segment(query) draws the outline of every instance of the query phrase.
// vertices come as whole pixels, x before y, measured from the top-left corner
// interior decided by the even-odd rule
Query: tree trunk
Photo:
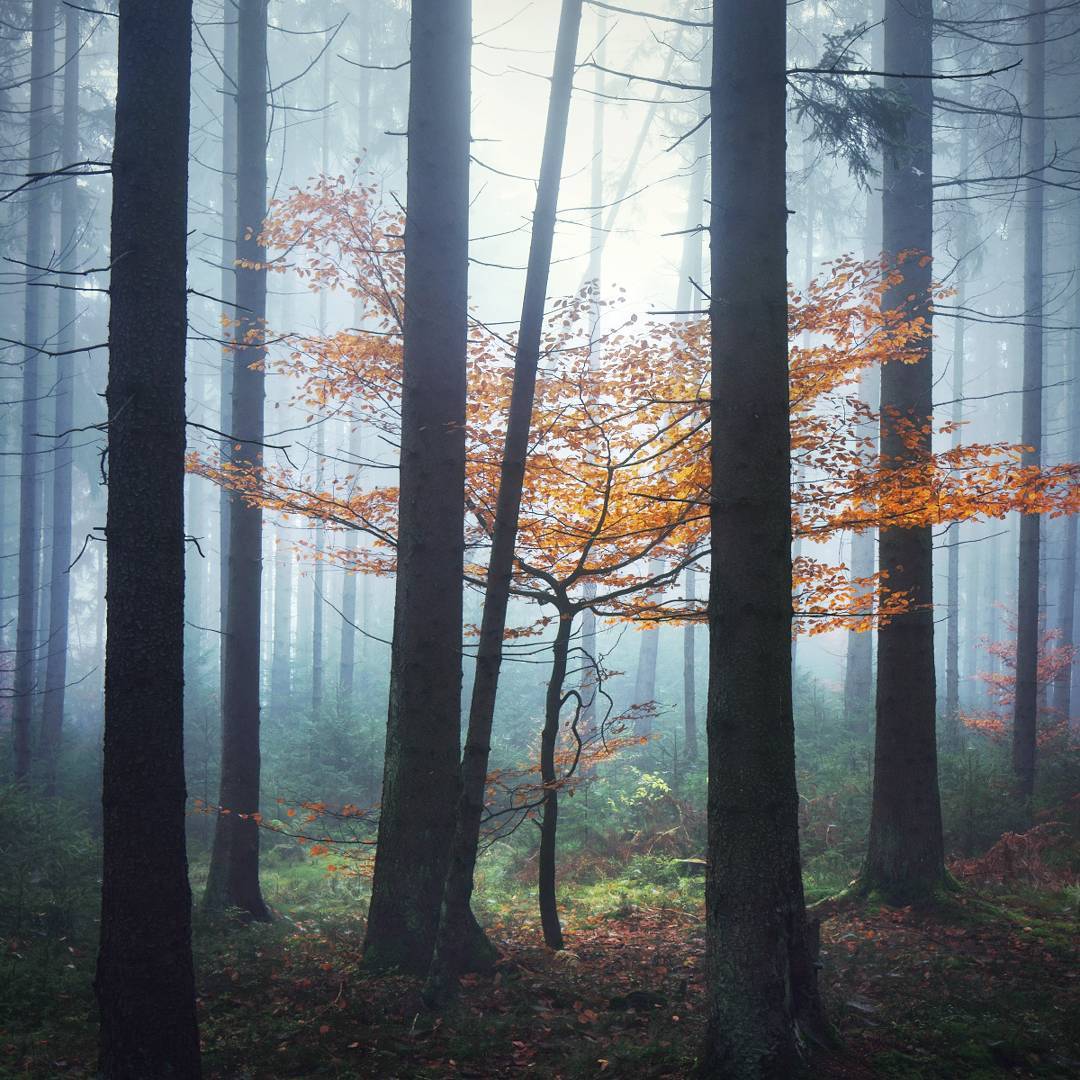
[[[697,762],[699,755],[696,703],[696,651],[695,624],[689,621],[683,631],[683,684],[684,712],[684,735],[683,756],[687,762]],[[686,590],[686,599],[691,602],[696,599],[696,581],[697,571],[695,567],[689,567],[685,572]]]
[[[960,676],[960,555],[961,525],[957,522],[946,533],[948,546],[947,577],[946,691],[944,704],[945,744],[949,750],[958,750],[960,745],[960,702],[959,698]],[[952,358],[953,373],[953,399],[951,421],[957,425],[952,437],[952,448],[960,447],[961,439],[960,424],[963,418],[963,403],[965,371],[965,321],[961,318],[955,318]],[[965,302],[965,277],[962,265],[958,272],[956,306],[962,308]],[[961,228],[958,249],[962,258],[966,251],[965,230]],[[966,130],[962,140],[961,162],[969,160],[966,150],[967,137]]]
[[[639,633],[639,651],[633,705],[653,705],[656,698],[656,681],[658,660],[659,628],[655,623],[645,626]],[[635,718],[634,733],[642,738],[651,735],[653,724],[653,712],[650,708]],[[658,560],[649,560],[649,574],[656,577],[661,573],[663,564]]]
[[[691,313],[700,310],[703,269],[702,234],[709,147],[709,124],[705,121],[695,135],[692,146],[695,164],[689,190],[678,294],[676,306],[684,319],[691,319]],[[699,754],[696,703],[696,624],[691,621],[683,629],[683,697],[684,731],[683,756],[687,762],[697,761]],[[686,598],[690,601],[696,600],[697,569],[691,565],[684,573]],[[703,53],[700,65],[702,82],[709,78],[710,67],[708,55]],[[704,121],[704,115],[699,115],[698,120]]]
[[[312,659],[311,709],[313,719],[318,720],[322,712],[325,673],[324,666],[324,611],[326,600],[324,592],[325,572],[325,526],[317,520],[314,524],[315,538],[314,560],[312,574],[313,608],[312,612],[313,626],[311,641]],[[323,481],[325,450],[325,423],[317,420],[316,450],[316,490],[322,492]],[[320,336],[325,336],[325,290],[320,295]]]
[[[237,66],[238,0],[229,0],[224,5],[222,76],[222,205],[221,296],[223,303],[222,316],[229,327],[237,320],[236,298],[237,122]],[[224,690],[229,560],[231,495],[224,486],[219,491],[219,613],[220,627],[219,668],[221,701],[224,702]],[[236,338],[236,328],[223,330],[219,390],[220,409],[219,426],[226,436],[220,444],[222,459],[227,460],[231,457],[232,409],[234,353],[230,342]]]
[[[56,775],[64,715],[69,630],[73,452],[70,432],[73,426],[73,381],[70,357],[61,356],[59,360],[54,396],[53,523],[51,542],[48,651],[42,724],[45,794],[55,795]],[[79,10],[69,6],[65,12],[65,48],[62,159],[65,164],[79,160]],[[62,266],[72,270],[78,266],[78,186],[72,178],[61,184],[60,245]],[[57,350],[62,353],[75,347],[76,292],[68,288],[59,291]]]
[[[1020,796],[1028,800],[1034,792],[1037,742],[1040,559],[1040,516],[1027,513],[1020,518],[1018,573],[1016,668],[1012,761]],[[1041,463],[1042,429],[1044,186],[1035,180],[1028,185],[1025,207],[1024,306],[1025,312],[1021,443],[1027,448],[1021,464],[1038,467]],[[1045,80],[1045,0],[1029,0],[1028,36],[1031,43],[1025,66],[1027,73],[1027,114],[1024,130],[1025,171],[1036,178],[1044,167],[1045,143]]]
[[[811,934],[806,918],[800,869],[790,653],[792,616],[790,436],[787,331],[785,132],[785,0],[763,0],[755,5],[715,4],[713,12],[711,251],[712,432],[711,581],[709,604],[710,654],[708,712],[709,772],[706,912],[707,1031],[702,1074],[745,1078],[794,1076],[800,1067],[801,1033],[821,1026]]]
[[[315,559],[313,571],[314,604],[312,646],[312,685],[311,704],[313,718],[317,720],[321,715],[324,697],[325,669],[325,636],[324,632],[326,531],[324,523],[318,519],[315,523]],[[324,177],[329,174],[329,113],[331,96],[330,69],[330,54],[325,53],[322,60],[322,99],[324,103],[321,140],[321,172]],[[326,421],[320,418],[316,422],[316,490],[322,492],[326,449]],[[328,291],[325,287],[320,289],[318,297],[318,325],[320,337],[325,338],[327,330]]]
[[[512,581],[514,554],[526,467],[537,370],[539,364],[557,206],[583,0],[564,0],[561,11],[550,99],[530,245],[530,251],[495,514],[466,743],[461,768],[461,789],[443,898],[436,947],[426,991],[430,1000],[440,1000],[452,991],[465,962],[466,930],[479,838],[508,603]],[[567,639],[564,649],[563,675],[565,679]]]
[[[185,785],[183,752],[184,527],[183,506],[185,429],[186,249],[191,0],[120,0],[113,180],[111,311],[109,331],[107,576],[108,616],[103,791],[103,846],[101,926],[95,990],[100,1016],[100,1073],[107,1080],[155,1077],[198,1080],[200,1069],[191,938],[191,901],[185,847]]]
[[[1063,529],[1063,546],[1059,601],[1059,624],[1061,631],[1061,645],[1076,646],[1076,588],[1078,545],[1080,541],[1080,515],[1072,514],[1066,518]],[[1067,458],[1072,462],[1080,461],[1080,338],[1075,333],[1068,345],[1069,366],[1071,378],[1067,394],[1066,426],[1069,432]],[[1073,701],[1073,679],[1078,665],[1075,659],[1069,664],[1065,665],[1055,681],[1054,696],[1054,707],[1067,722],[1071,721]],[[1075,308],[1080,318],[1080,295]]]
[[[538,863],[538,902],[545,945],[554,950],[561,950],[564,944],[558,911],[556,887],[556,855],[558,812],[558,792],[555,762],[568,654],[573,622],[572,612],[560,611],[558,628],[553,647],[553,662],[546,693],[544,726],[542,731],[540,760],[543,794]]]
[[[590,249],[584,284],[592,283],[596,291],[596,302],[590,313],[590,366],[594,360],[593,342],[597,338],[603,264],[603,250],[607,234],[603,229],[605,138],[604,72],[600,69],[605,63],[607,33],[604,12],[597,8],[595,14],[598,43],[595,56],[598,67],[594,71],[592,122],[593,152],[590,174],[590,206],[592,210],[589,235]],[[583,608],[581,637],[583,657],[580,685],[583,701],[582,724],[585,732],[591,732],[595,725],[599,679],[598,635],[596,614],[591,604],[596,598],[596,582],[590,579],[582,587]]]
[[[873,630],[848,630],[846,637],[844,692],[844,716],[849,731],[856,737],[865,737],[870,731],[874,697],[873,654]],[[882,251],[882,191],[872,188],[866,194],[863,245],[863,256],[867,261],[880,259]],[[869,578],[877,568],[877,536],[875,528],[868,528],[851,534],[851,577],[858,580]],[[880,371],[877,367],[863,371],[860,376],[858,395],[871,409],[877,409],[880,401]],[[873,70],[880,61],[880,31],[874,27],[881,22],[880,0],[872,0],[869,6],[869,66]],[[873,589],[859,589],[854,597],[859,611],[873,612]],[[865,449],[871,463],[877,452],[876,444]]]
[[[219,806],[204,903],[211,913],[236,907],[253,919],[270,918],[259,887],[259,825],[253,816],[259,812],[260,756],[260,647],[262,555],[262,510],[232,493],[230,498],[228,580],[227,584],[222,715],[222,752]],[[237,114],[238,118],[236,242],[237,260],[245,264],[236,271],[237,326],[233,360],[232,407],[233,462],[245,470],[261,465],[263,432],[266,289],[265,250],[258,238],[266,212],[266,119],[267,105],[266,52],[268,0],[238,0]]]
[[[274,616],[270,698],[272,718],[279,721],[287,717],[291,703],[292,585],[292,553],[279,533],[275,540],[276,548],[274,582]]]
[[[469,189],[471,0],[414,0],[412,7],[407,193],[404,348],[396,589],[382,806],[364,958],[374,970],[394,968],[424,975],[432,957],[459,786],[462,651]]]
[[[889,588],[903,590],[910,598],[910,609],[879,628],[873,801],[867,855],[861,878],[862,890],[880,892],[888,901],[905,903],[929,898],[946,880],[937,771],[932,544],[931,527],[892,527],[880,531],[879,558]],[[886,292],[882,303],[911,317],[931,319],[932,189],[932,82],[926,78],[889,78],[886,83],[911,101],[904,138],[887,151],[884,164],[883,238],[886,255],[897,263],[903,279]],[[918,363],[884,363],[881,374],[881,444],[882,468],[902,468],[931,451],[932,395],[932,338],[927,334]],[[886,0],[884,66],[889,71],[928,75],[932,64],[932,0]]]
[[[339,661],[339,695],[342,706],[347,708],[353,700],[355,687],[357,606],[357,572],[346,568],[342,586]],[[349,457],[352,462],[359,461],[361,454],[361,439],[359,435],[359,421],[354,421],[349,438]],[[347,540],[347,549],[355,552],[358,548],[358,534],[353,534]]]
[[[45,290],[30,283],[48,261],[50,201],[47,184],[31,185],[26,196],[26,285],[24,291],[24,355],[21,378],[21,426],[19,508],[18,595],[12,713],[15,782],[27,782],[31,769],[33,704],[37,698],[38,623],[41,487],[37,458],[40,453],[38,400],[42,389],[41,371],[48,334],[45,328]],[[55,64],[55,0],[33,0],[31,11],[32,26],[28,172],[44,172],[50,168],[51,154],[50,124],[53,105],[53,71]]]

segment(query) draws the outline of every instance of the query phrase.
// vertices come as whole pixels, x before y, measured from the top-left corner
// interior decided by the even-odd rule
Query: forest
[[[1080,1076],[1080,1],[1044,0],[2,0],[0,16],[0,1077],[168,1080],[559,1078],[934,1080]]]

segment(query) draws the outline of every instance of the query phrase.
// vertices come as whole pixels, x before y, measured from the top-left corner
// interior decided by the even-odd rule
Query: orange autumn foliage
[[[709,471],[708,320],[642,322],[632,315],[590,343],[598,297],[590,287],[552,303],[546,322],[519,533],[514,593],[542,601],[595,585],[595,610],[610,617],[646,620],[701,618],[704,607],[670,594],[680,569],[707,556]],[[804,291],[791,293],[789,307],[794,536],[824,542],[842,532],[890,524],[919,525],[998,517],[1015,510],[1056,515],[1080,510],[1080,470],[1071,464],[1041,470],[1020,465],[1022,447],[1004,443],[963,445],[902,462],[880,462],[872,452],[879,419],[857,395],[859,374],[872,365],[912,361],[928,327],[881,309],[880,298],[891,277],[880,263],[840,258]],[[342,290],[355,300],[358,326],[322,337],[290,333],[270,364],[292,380],[309,420],[333,418],[368,430],[393,447],[399,427],[403,277],[402,215],[380,204],[377,189],[338,177],[321,177],[273,205],[263,233],[273,271],[290,270],[313,289]],[[376,460],[334,473],[329,469],[321,486],[300,469],[267,463],[245,474],[207,454],[192,453],[190,467],[274,510],[369,534],[372,545],[328,554],[355,572],[393,574],[397,491],[382,479],[390,462]],[[482,585],[513,369],[514,339],[474,319],[470,329],[467,506],[468,580]],[[795,562],[793,574],[797,615],[812,634],[843,622],[861,628],[904,608],[906,600],[878,579],[853,580],[846,569],[804,553]],[[620,319],[621,301],[605,304],[605,326]]]
[[[960,720],[968,729],[982,734],[999,743],[1006,741],[1012,730],[1012,707],[1015,702],[1016,677],[1015,672],[1016,644],[1015,624],[1007,641],[982,641],[981,648],[998,662],[1000,670],[980,673],[978,677],[986,689],[993,706],[981,711],[961,713]],[[1070,671],[1077,651],[1075,646],[1062,642],[1060,629],[1042,629],[1039,641],[1036,681],[1041,690],[1037,737],[1038,746],[1047,746],[1060,741],[1069,731],[1069,718],[1045,704],[1045,691],[1064,673]]]

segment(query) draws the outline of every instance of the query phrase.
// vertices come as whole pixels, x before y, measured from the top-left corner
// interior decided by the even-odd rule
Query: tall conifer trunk
[[[236,289],[237,129],[237,45],[239,12],[237,0],[223,0],[222,115],[221,197],[222,201],[221,280],[222,317],[230,329],[223,329],[219,386],[220,430],[227,433],[221,444],[221,456],[227,460],[232,452],[232,383],[235,360],[231,342],[236,336]],[[222,702],[224,698],[224,686],[230,530],[229,517],[231,498],[227,489],[222,486],[219,490],[219,558],[218,563],[220,644],[219,649],[219,681]]]
[[[1040,516],[1027,513],[1020,518],[1018,573],[1016,671],[1012,758],[1019,794],[1028,799],[1034,791],[1037,741],[1040,572]],[[1025,310],[1021,442],[1027,449],[1021,462],[1028,466],[1040,466],[1042,455],[1043,309],[1044,185],[1035,178],[1028,185],[1025,208],[1024,305]],[[1045,163],[1045,86],[1045,0],[1030,0],[1026,34],[1030,43],[1024,63],[1027,75],[1027,98],[1024,130],[1025,172],[1037,178]]]
[[[32,719],[34,702],[38,699],[36,680],[38,661],[38,611],[41,545],[40,522],[42,482],[39,473],[39,397],[44,386],[40,374],[46,346],[45,290],[30,283],[48,261],[49,225],[49,193],[44,182],[29,187],[26,199],[26,254],[23,339],[25,345],[21,381],[21,426],[19,503],[18,594],[12,712],[14,775],[17,782],[29,780],[32,752]],[[32,24],[28,172],[44,172],[50,168],[56,0],[33,0],[31,7]]]
[[[711,253],[712,426],[711,581],[709,604],[710,654],[708,710],[709,773],[706,920],[707,1028],[702,1075],[787,1078],[798,1073],[803,1033],[821,1025],[812,933],[807,924],[800,867],[792,701],[791,473],[787,325],[785,135],[785,0],[760,0],[756,5],[715,3],[713,13]]]
[[[262,509],[231,493],[229,512],[229,555],[226,606],[222,715],[221,811],[217,817],[204,906],[212,912],[236,907],[254,919],[270,918],[259,885],[259,826],[253,816],[259,812],[260,758],[260,653],[262,557]],[[266,293],[265,250],[258,238],[266,212],[267,53],[267,0],[239,0],[238,4],[236,253],[239,266],[236,272],[237,321],[233,360],[231,433],[234,437],[232,459],[239,468],[250,469],[262,464]]]
[[[191,902],[185,847],[185,784],[183,750],[184,522],[186,276],[191,0],[120,0],[119,39],[113,179],[111,309],[109,330],[107,578],[108,610],[104,741],[102,902],[95,990],[100,1018],[100,1074],[107,1080],[198,1080],[200,1072],[191,935]]]
[[[890,526],[880,531],[879,558],[889,588],[905,591],[912,607],[878,629],[874,786],[868,849],[860,886],[899,903],[927,898],[946,880],[937,771],[932,544],[932,528]],[[904,136],[884,154],[883,241],[887,258],[897,267],[902,278],[887,290],[882,303],[890,309],[902,309],[908,317],[931,319],[933,196],[932,81],[927,78],[893,78],[885,83],[910,101]],[[932,396],[932,340],[928,332],[917,363],[887,362],[882,366],[880,444],[882,468],[901,468],[931,452]],[[932,67],[932,0],[885,0],[884,69],[889,72],[928,76]]]
[[[45,793],[55,795],[57,766],[64,714],[69,629],[73,454],[72,441],[74,385],[70,357],[60,356],[54,395],[53,526],[51,540],[48,653],[42,723]],[[71,6],[65,9],[64,82],[62,160],[67,163],[79,160],[79,10]],[[78,187],[74,179],[67,179],[61,188],[60,245],[63,266],[71,270],[78,266]],[[58,297],[57,350],[62,353],[74,348],[76,337],[76,291],[63,288]]]
[[[562,4],[539,181],[533,219],[528,267],[515,360],[514,378],[501,466],[467,736],[461,770],[461,790],[440,915],[439,932],[427,989],[429,999],[445,997],[467,960],[467,949],[473,937],[469,904],[478,849],[507,611],[513,577],[514,555],[526,468],[537,371],[539,365],[559,189],[583,0],[565,0]],[[554,869],[556,808],[550,810],[550,835],[541,841],[541,911],[547,939],[552,914],[558,928],[554,904]],[[557,639],[555,666],[559,666],[558,695],[565,680],[570,623]],[[553,770],[554,741],[558,734],[559,708],[551,720],[549,691],[542,760],[547,761],[549,727],[554,723],[550,752]],[[550,855],[550,904],[545,906],[545,856]],[[556,793],[544,803],[544,829],[548,828],[549,804],[554,805]]]
[[[397,571],[383,793],[364,957],[373,968],[425,974],[432,956],[459,786],[463,596],[466,368],[468,298],[471,0],[414,0],[412,5],[405,262],[404,360],[400,449]]]

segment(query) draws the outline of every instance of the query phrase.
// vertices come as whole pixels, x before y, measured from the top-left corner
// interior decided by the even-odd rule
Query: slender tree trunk
[[[634,705],[652,705],[656,698],[656,681],[658,661],[659,627],[655,624],[650,624],[640,631],[638,663],[635,681]],[[634,729],[636,735],[644,737],[651,735],[653,724],[653,711],[647,710],[635,718]],[[656,576],[662,573],[662,563],[658,560],[649,560],[649,571],[651,575]]]
[[[358,590],[357,585],[358,574],[351,569],[346,569],[342,587],[342,617],[340,625],[339,692],[341,703],[346,707],[352,702],[355,690],[357,603]],[[354,420],[349,435],[349,455],[352,462],[359,462],[362,452],[362,439],[358,420]],[[358,535],[354,534],[348,539],[348,549],[355,552],[358,548]]]
[[[787,326],[785,135],[785,1],[763,0],[754,5],[716,4],[713,10],[711,252],[712,431],[711,582],[709,605],[710,653],[708,713],[709,769],[706,917],[707,1029],[702,1075],[753,1078],[794,1076],[800,1067],[801,1032],[821,1026],[811,928],[807,925],[800,868],[792,702],[791,476]],[[738,254],[753,251],[750,263]]]
[[[312,648],[312,714],[317,720],[323,710],[325,671],[325,566],[326,534],[325,525],[318,519],[315,523],[315,561],[313,571],[314,602]],[[322,119],[321,154],[321,172],[325,177],[329,172],[329,104],[331,99],[330,56],[327,52],[322,60],[322,99],[325,104]],[[326,423],[319,419],[316,430],[316,489],[322,492],[326,446]],[[327,327],[328,291],[322,287],[318,297],[318,323],[320,336],[325,338]]]
[[[856,737],[864,737],[869,734],[874,698],[873,653],[873,630],[849,630],[847,634],[844,685],[844,714],[848,730]],[[863,245],[863,257],[867,260],[878,260],[882,253],[882,191],[872,187],[866,194]],[[875,573],[877,561],[877,534],[875,529],[869,528],[851,534],[851,577],[856,580],[865,580]],[[880,370],[876,366],[860,374],[858,396],[872,409],[877,409],[880,401]],[[874,604],[873,590],[859,588],[853,596],[860,612],[872,613]],[[880,33],[872,29],[869,35],[871,69],[875,68],[880,60]],[[880,0],[872,0],[869,6],[869,23],[871,27],[881,21]],[[876,440],[865,451],[868,463],[872,463],[877,454]]]
[[[594,92],[592,116],[593,156],[590,173],[590,205],[592,209],[589,237],[590,249],[584,283],[593,283],[596,293],[596,301],[590,312],[590,367],[594,362],[595,352],[592,346],[597,338],[601,296],[604,243],[607,235],[603,228],[604,181],[605,105],[603,95],[604,73],[600,68],[605,64],[606,40],[605,12],[595,9],[598,42],[596,53],[597,68],[594,72]],[[588,579],[581,588],[584,602],[581,635],[583,658],[580,687],[584,702],[582,718],[583,729],[589,733],[594,728],[599,684],[598,671],[599,663],[596,613],[591,605],[596,595],[596,582]]]
[[[108,410],[108,628],[104,754],[102,901],[95,991],[100,1017],[100,1074],[106,1080],[146,1078],[198,1079],[200,1068],[191,939],[191,902],[185,846],[185,785],[183,751],[184,532],[183,499],[185,434],[186,250],[191,0],[121,0],[113,156],[112,260]]]
[[[358,574],[347,569],[342,588],[342,618],[340,626],[339,693],[342,705],[348,708],[354,697],[355,689]],[[371,135],[371,93],[372,81],[367,71],[361,69],[357,106],[358,143],[362,154],[369,155],[368,141]],[[369,63],[371,59],[372,13],[366,5],[360,12],[358,51],[362,62]],[[363,444],[363,435],[359,418],[354,418],[351,423],[348,444],[350,459],[358,470]],[[358,330],[362,327],[363,307],[358,299],[354,308],[354,324]],[[354,533],[347,538],[346,545],[348,550],[356,552],[360,545],[360,534]]]
[[[223,0],[222,109],[222,239],[221,296],[223,303],[223,319],[230,328],[237,319],[236,297],[237,123],[237,49],[239,0]],[[224,701],[225,659],[229,570],[231,495],[223,486],[219,491],[219,601],[220,639],[219,668],[221,701]],[[237,336],[234,328],[222,332],[221,370],[219,388],[220,408],[219,427],[228,436],[232,434],[232,410],[234,354],[231,343]],[[227,436],[220,445],[223,460],[230,459],[233,440]]]
[[[64,713],[69,629],[73,453],[70,433],[73,426],[73,381],[69,357],[60,357],[54,394],[53,526],[51,544],[48,651],[42,725],[42,737],[46,795],[56,793],[56,775]],[[79,160],[79,10],[69,6],[65,11],[65,48],[62,158],[65,163]],[[63,266],[71,270],[78,266],[78,186],[71,178],[61,185],[60,242]],[[75,345],[76,294],[71,288],[59,291],[57,350],[63,353]]]
[[[324,664],[324,610],[326,602],[325,593],[325,526],[317,520],[314,525],[315,547],[312,575],[313,608],[312,612],[313,628],[311,641],[312,657],[311,670],[312,674],[311,701],[312,716],[317,720],[322,712],[325,675]],[[322,492],[325,454],[325,423],[317,420],[316,451],[316,488]],[[325,327],[325,291],[320,296],[320,327]],[[320,335],[324,335],[324,330],[320,329]]]
[[[683,756],[687,762],[697,762],[699,755],[696,701],[696,651],[695,624],[689,621],[683,631],[683,689],[684,735]],[[692,603],[696,598],[696,581],[697,571],[695,567],[690,567],[685,572],[686,585],[685,589],[686,599]]]
[[[1062,645],[1073,646],[1077,645],[1076,622],[1076,593],[1078,546],[1080,542],[1080,515],[1072,514],[1066,518],[1063,529],[1063,546],[1059,601],[1059,621]],[[1072,462],[1080,461],[1080,337],[1074,333],[1067,346],[1067,354],[1070,358],[1069,369],[1071,377],[1067,394],[1066,427],[1069,432],[1067,457]],[[1073,681],[1078,665],[1075,659],[1063,668],[1054,684],[1054,707],[1067,722],[1071,721],[1073,704]],[[1080,295],[1075,308],[1080,319]]]
[[[45,326],[45,289],[34,287],[32,280],[48,262],[49,226],[49,196],[46,184],[31,185],[26,197],[26,284],[24,296],[24,353],[21,382],[21,429],[19,507],[18,595],[12,712],[14,776],[18,783],[29,780],[32,752],[32,715],[37,693],[36,685],[39,587],[41,487],[38,458],[40,451],[38,398],[42,389],[40,374],[48,335]],[[55,0],[33,0],[31,7],[32,26],[28,172],[47,171],[50,166],[56,7]]]
[[[558,911],[556,887],[556,865],[558,806],[558,780],[555,763],[569,647],[573,622],[573,612],[560,611],[558,628],[553,647],[553,664],[547,687],[545,705],[545,723],[542,731],[540,760],[543,794],[538,863],[538,902],[545,945],[554,950],[563,950],[564,943]]]
[[[1034,793],[1037,737],[1040,562],[1040,516],[1026,513],[1020,517],[1017,610],[1016,673],[1012,757],[1019,795],[1027,800]],[[1042,430],[1044,186],[1035,180],[1028,185],[1025,215],[1024,304],[1025,313],[1021,442],[1027,449],[1021,462],[1027,466],[1040,466],[1042,454]],[[1030,0],[1027,30],[1031,43],[1026,60],[1028,118],[1025,122],[1025,172],[1037,177],[1044,166],[1045,143],[1045,94],[1045,0]]]
[[[212,913],[236,907],[253,919],[270,918],[259,885],[259,826],[253,815],[259,812],[260,758],[260,651],[262,552],[262,510],[232,493],[228,517],[230,534],[226,611],[223,691],[221,783],[215,833],[204,903]],[[237,326],[233,360],[232,405],[233,462],[245,470],[261,464],[263,433],[266,288],[265,250],[258,238],[266,214],[267,0],[238,0],[237,114],[238,118],[236,244],[237,259],[245,265],[236,271]]]
[[[945,730],[945,745],[951,750],[958,750],[960,742],[960,670],[960,559],[961,525],[957,522],[948,530],[947,591],[946,683],[944,710]],[[962,421],[965,371],[965,321],[958,317],[954,322],[952,361],[953,371],[953,400],[951,420],[957,426],[952,437],[953,449],[957,448],[961,441],[959,425]],[[964,272],[962,266],[958,276],[956,305],[962,308],[965,302],[965,287]],[[966,230],[961,229],[959,248],[962,257],[966,247],[964,240]],[[960,160],[965,163],[968,159],[966,149],[962,152]],[[967,143],[966,131],[961,146]]]
[[[271,713],[274,719],[279,721],[287,718],[291,703],[292,585],[292,553],[280,534],[275,539],[276,547],[274,583],[274,612],[273,649],[271,661]]]
[[[702,242],[703,214],[705,207],[705,186],[708,168],[709,124],[704,122],[696,134],[693,142],[695,165],[690,184],[677,303],[682,318],[692,319],[691,312],[700,310],[703,284],[703,253]],[[697,761],[699,754],[696,701],[696,624],[690,620],[683,629],[683,697],[684,731],[683,756],[687,762]],[[688,567],[684,574],[686,599],[691,602],[696,599],[697,567]],[[703,83],[709,76],[711,68],[708,56],[703,54],[700,68]],[[703,114],[698,116],[699,122],[706,120]]]
[[[382,806],[365,948],[366,961],[375,969],[395,968],[424,975],[432,958],[459,787],[463,599],[465,442],[469,200],[471,0],[414,0],[412,7],[405,270],[404,349],[396,589]]]
[[[911,608],[879,628],[873,801],[867,856],[860,881],[863,890],[879,892],[892,902],[909,902],[928,898],[946,881],[937,770],[932,543],[931,527],[890,527],[880,530],[879,563],[890,588],[906,592]],[[887,84],[911,100],[904,139],[886,152],[884,167],[883,238],[887,257],[896,261],[902,280],[888,289],[882,303],[909,316],[931,320],[932,190],[932,82],[925,78],[889,78]],[[883,468],[902,468],[930,453],[932,416],[932,338],[928,332],[917,363],[884,363],[881,374],[881,455]],[[884,66],[886,71],[928,75],[932,65],[932,0],[886,0]]]
[[[557,206],[583,0],[564,0],[561,11],[548,115],[530,245],[530,252],[515,359],[514,377],[503,452],[467,736],[461,768],[461,789],[442,902],[436,948],[426,991],[430,1000],[439,1000],[451,992],[467,958],[469,909],[485,794],[492,725],[496,701],[521,502],[526,469],[537,370],[539,362]],[[562,662],[565,679],[567,639]]]
[[[948,532],[946,670],[945,717],[945,744],[951,751],[959,750],[961,742],[960,697],[960,573],[961,527],[958,522]],[[966,320],[957,317],[954,321],[952,360],[953,370],[953,398],[951,420],[955,427],[952,437],[952,445],[955,450],[961,443],[960,425],[962,421],[966,355]],[[961,207],[957,231],[958,258],[966,259],[969,242],[966,212]],[[956,306],[963,309],[966,293],[966,270],[961,263],[958,273]],[[970,132],[965,125],[961,134],[959,160],[966,164],[970,155]],[[969,81],[965,88],[966,101],[971,102],[971,89]]]

